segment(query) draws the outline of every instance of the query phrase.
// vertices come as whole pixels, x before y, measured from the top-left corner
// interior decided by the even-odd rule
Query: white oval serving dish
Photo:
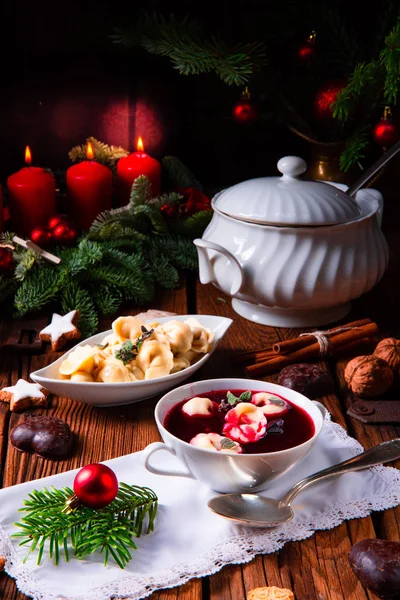
[[[60,378],[59,371],[60,365],[79,343],[73,347],[49,365],[30,374],[31,379],[45,388],[50,392],[56,395],[73,399],[95,406],[101,407],[122,405],[137,402],[158,394],[177,386],[190,377],[203,366],[213,353],[221,340],[232,323],[231,319],[223,317],[210,315],[176,315],[146,321],[164,323],[173,319],[183,321],[191,317],[196,318],[201,325],[212,330],[214,334],[214,338],[211,351],[204,355],[196,363],[181,371],[162,377],[141,381],[117,383],[91,382],[74,382]],[[112,333],[111,329],[83,340],[81,344],[88,344],[92,345],[101,343],[105,336]]]

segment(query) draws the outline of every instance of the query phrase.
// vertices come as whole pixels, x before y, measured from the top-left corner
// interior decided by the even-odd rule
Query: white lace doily
[[[74,559],[55,567],[46,556],[39,567],[34,554],[23,564],[26,549],[18,547],[18,542],[10,537],[16,530],[14,523],[19,520],[18,509],[31,490],[50,486],[61,487],[72,484],[76,470],[0,490],[0,555],[7,556],[6,571],[15,579],[19,590],[37,600],[109,600],[110,596],[134,600],[143,598],[160,589],[180,585],[192,578],[213,574],[229,563],[245,563],[253,559],[256,554],[276,552],[288,541],[305,539],[319,529],[330,529],[349,519],[367,516],[372,511],[387,509],[400,503],[400,478],[398,470],[387,467],[377,467],[332,478],[314,485],[300,493],[294,502],[295,518],[287,524],[274,529],[257,529],[238,526],[211,513],[207,507],[207,499],[216,494],[203,485],[185,478],[156,476],[147,472],[143,466],[142,453],[139,452],[106,462],[116,473],[120,481],[151,487],[158,494],[160,502],[155,531],[138,539],[132,560],[123,571],[112,563],[104,568],[101,556],[93,555],[89,559],[80,561]],[[298,467],[275,482],[264,494],[278,499],[297,481],[309,474],[359,453],[363,448],[338,425],[328,421],[312,451]],[[170,466],[174,458],[161,452],[159,462]]]

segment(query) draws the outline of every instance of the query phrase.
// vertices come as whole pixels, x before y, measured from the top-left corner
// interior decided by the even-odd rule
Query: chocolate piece
[[[347,411],[347,414],[356,419],[364,423],[376,424],[379,423],[400,423],[400,403],[398,399],[386,400],[365,400],[356,397],[354,402]]]
[[[278,384],[296,391],[310,398],[317,398],[328,394],[333,391],[333,382],[329,372],[317,365],[305,363],[298,363],[283,368],[278,377]]]
[[[371,590],[381,598],[392,598],[400,592],[400,542],[373,538],[359,541],[352,548],[348,557],[350,565],[356,575],[364,586]]]
[[[68,424],[61,419],[51,416],[28,416],[11,431],[11,444],[18,450],[36,454],[42,457],[57,460],[65,458],[68,456],[72,448],[73,440],[73,435]]]

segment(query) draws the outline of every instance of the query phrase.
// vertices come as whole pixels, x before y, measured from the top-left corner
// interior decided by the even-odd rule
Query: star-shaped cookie
[[[80,338],[81,334],[76,325],[79,318],[79,313],[76,309],[62,316],[56,313],[53,313],[51,323],[46,327],[40,331],[39,335],[40,339],[46,342],[51,342],[52,350],[56,352],[57,351],[64,347],[68,340]]]
[[[10,403],[10,410],[13,412],[18,412],[33,407],[47,407],[47,397],[49,392],[37,383],[30,383],[23,379],[19,379],[16,385],[3,388],[0,392],[0,400]]]

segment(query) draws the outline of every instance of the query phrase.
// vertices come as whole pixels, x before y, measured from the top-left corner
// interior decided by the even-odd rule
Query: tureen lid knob
[[[283,174],[283,179],[292,179],[299,176],[305,172],[307,168],[307,164],[302,158],[295,156],[287,156],[282,158],[278,161],[277,166],[278,170]]]

